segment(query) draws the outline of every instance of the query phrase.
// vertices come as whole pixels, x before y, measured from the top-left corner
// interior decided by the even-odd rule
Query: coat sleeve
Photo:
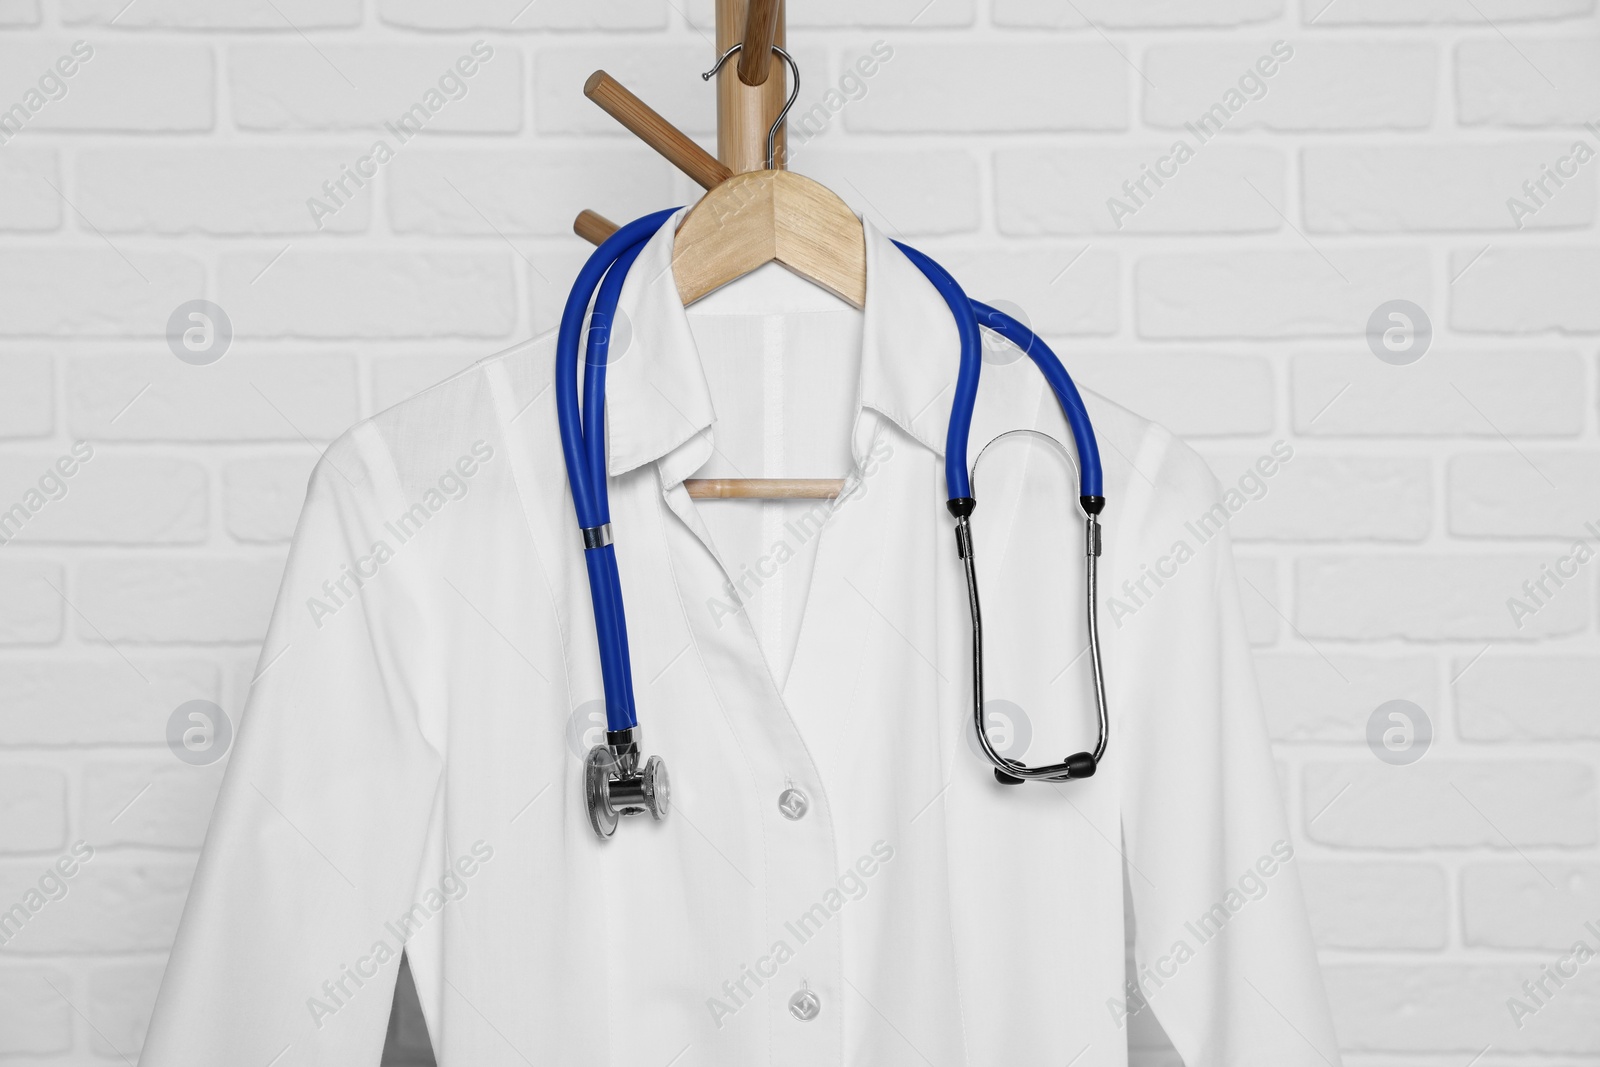
[[[1173,442],[1139,540],[1141,557],[1118,569],[1116,582],[1148,565],[1165,583],[1146,580],[1139,607],[1125,589],[1107,590],[1133,612],[1121,618],[1124,692],[1110,694],[1128,709],[1118,726],[1127,759],[1122,764],[1124,836],[1135,925],[1134,967],[1124,1003],[1129,1016],[1152,1010],[1187,1067],[1337,1067],[1340,1060],[1302,895],[1296,858],[1258,697],[1226,520],[1228,498],[1195,454]]]
[[[426,618],[384,524],[398,493],[387,452],[369,423],[331,445],[313,474],[272,619],[143,1049],[142,1067],[214,1067],[219,1064],[338,1065],[379,1062],[402,944],[394,923],[413,902],[443,762],[419,727],[419,664],[426,664]]]

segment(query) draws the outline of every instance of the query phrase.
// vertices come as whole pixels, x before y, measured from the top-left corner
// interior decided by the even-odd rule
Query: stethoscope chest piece
[[[639,763],[638,732],[636,728],[607,735],[607,743],[592,747],[584,760],[584,791],[590,822],[597,835],[603,839],[613,836],[621,817],[649,814],[657,821],[666,819],[670,804],[670,781],[665,762],[660,756],[651,756],[640,770]]]

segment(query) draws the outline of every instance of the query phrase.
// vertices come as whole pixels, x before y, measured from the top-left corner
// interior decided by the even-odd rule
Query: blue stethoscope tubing
[[[619,571],[610,537],[603,423],[604,385],[611,323],[626,271],[651,235],[679,209],[671,209],[652,214],[621,227],[591,255],[580,272],[566,302],[558,334],[556,369],[556,401],[562,448],[580,528],[585,532],[585,558],[598,637],[608,730],[618,732],[636,727],[637,721]],[[604,290],[610,306],[597,306],[595,326],[589,332],[585,379],[589,423],[596,431],[587,439],[577,393],[578,353],[589,303],[614,265],[624,268],[614,273],[615,282]]]
[[[1107,726],[1095,607],[1095,561],[1101,548],[1097,517],[1104,506],[1102,471],[1096,437],[1079,393],[1057,355],[1026,326],[990,305],[969,299],[953,277],[924,253],[897,241],[896,246],[914,263],[945,300],[954,317],[960,337],[961,358],[947,434],[945,466],[949,509],[956,519],[958,551],[966,567],[974,628],[975,722],[981,744],[1001,781],[1011,785],[1026,779],[1064,780],[1092,775],[1106,745]],[[974,506],[967,458],[969,437],[982,366],[981,327],[991,329],[1030,356],[1055,394],[1071,429],[1078,457],[1080,502],[1087,516],[1090,639],[1100,720],[1099,742],[1092,753],[1079,753],[1060,764],[1034,769],[1000,755],[989,742],[983,710],[981,617],[969,522]],[[556,366],[556,403],[562,447],[584,546],[600,655],[609,737],[631,737],[636,733],[637,719],[620,578],[610,531],[604,402],[606,371],[616,309],[627,274],[648,241],[680,208],[654,212],[619,228],[587,259],[566,301],[558,334]],[[590,322],[584,361],[584,393],[581,404],[577,393],[578,357],[586,314]]]

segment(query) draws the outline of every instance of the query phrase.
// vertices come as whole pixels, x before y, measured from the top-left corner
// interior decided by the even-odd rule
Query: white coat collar
[[[608,471],[614,477],[663,457],[712,425],[715,415],[699,355],[671,268],[675,233],[683,213],[679,212],[648,241],[625,282],[618,306],[632,326],[631,354],[607,368]],[[942,456],[951,396],[959,367],[959,334],[945,300],[913,263],[870,222],[865,222],[867,274],[859,405],[876,410],[937,455]]]

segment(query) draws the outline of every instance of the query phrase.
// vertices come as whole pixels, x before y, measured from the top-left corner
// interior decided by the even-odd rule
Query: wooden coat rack
[[[711,155],[604,71],[596,71],[585,84],[586,96],[713,196],[723,191],[762,184],[740,176],[766,170],[768,135],[788,96],[787,68],[774,60],[774,48],[785,44],[784,0],[716,0],[716,45],[718,58],[736,43],[743,44],[735,63],[727,63],[718,75],[718,155]],[[785,263],[860,308],[865,299],[864,248],[859,223],[837,197],[812,181],[795,176],[764,184],[763,196],[784,200],[784,211],[773,210],[765,220],[764,242],[780,241],[782,248],[740,249],[739,226],[698,226],[691,234],[692,212],[679,232],[680,249],[689,240],[705,246],[727,245],[727,254],[700,254],[699,271],[687,270],[676,252],[674,262],[680,294],[688,304],[743,270],[741,260],[762,261],[760,255]],[[839,496],[844,483],[837,479],[689,479],[685,484],[694,499],[825,499]],[[573,223],[577,235],[598,246],[618,228],[615,223],[587,209]],[[787,129],[778,130],[773,169],[785,170]],[[774,236],[770,214],[784,215],[791,224]]]

